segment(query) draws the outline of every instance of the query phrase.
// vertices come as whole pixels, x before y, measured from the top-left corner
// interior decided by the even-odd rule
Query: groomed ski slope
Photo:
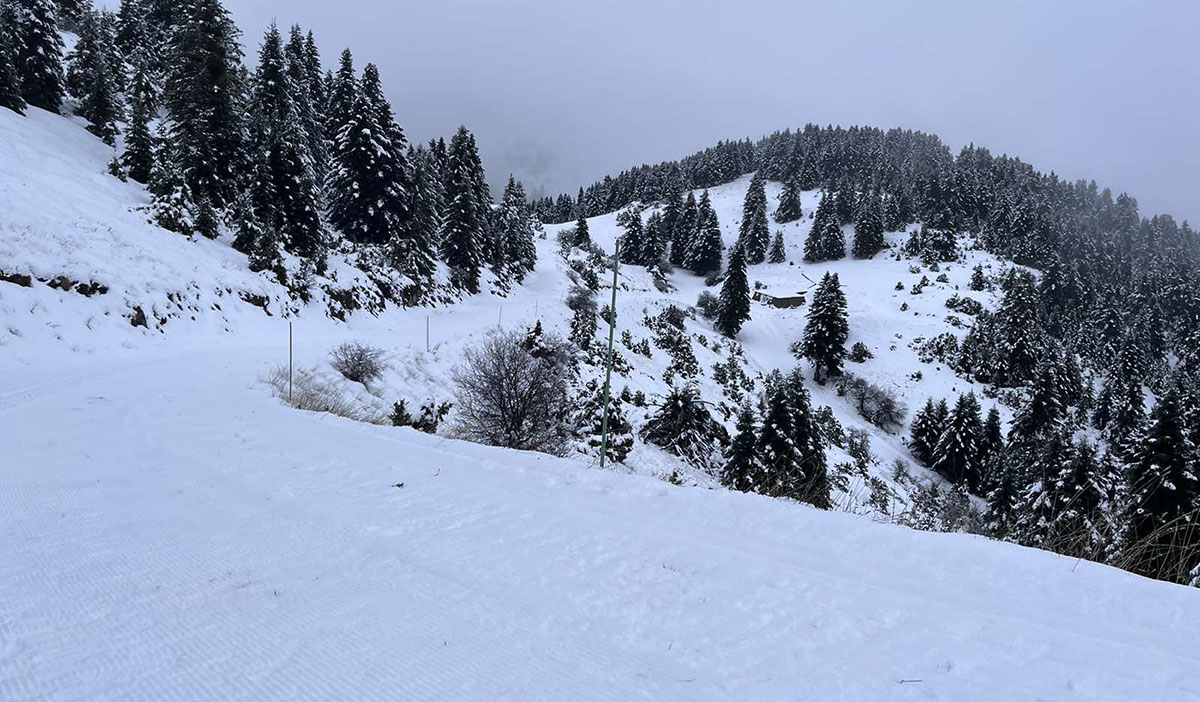
[[[226,345],[222,348],[133,352],[86,364],[0,370],[0,555],[0,700],[108,700],[688,700],[1194,700],[1200,698],[1200,598],[1195,590],[1144,579],[1118,570],[975,537],[920,532],[752,495],[674,486],[650,477],[595,470],[575,462],[475,445],[285,408],[253,379],[279,355],[276,347]]]

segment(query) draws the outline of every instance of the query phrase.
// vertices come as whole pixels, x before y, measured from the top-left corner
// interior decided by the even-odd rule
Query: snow
[[[557,459],[289,409],[261,381],[287,359],[290,322],[297,366],[341,387],[353,402],[377,412],[404,398],[409,405],[453,399],[448,377],[464,348],[495,328],[542,324],[565,335],[569,284],[550,226],[539,244],[539,268],[508,295],[489,292],[449,305],[328,319],[320,301],[297,307],[222,241],[192,241],[145,223],[143,189],[103,174],[112,152],[73,122],[32,109],[26,119],[0,109],[0,272],[102,283],[110,291],[89,297],[35,281],[31,287],[0,283],[0,700],[669,700],[1200,700],[1200,599],[1195,591],[1101,566],[967,535],[918,532],[844,512],[865,511],[849,494],[836,497],[843,511],[823,512],[793,503],[715,489],[713,479],[640,442],[622,469],[598,471],[586,458]],[[847,368],[902,395],[909,409],[972,386],[936,364],[921,364],[908,343],[947,331],[945,299],[958,291],[994,308],[995,296],[965,291],[973,264],[1003,265],[975,251],[917,296],[908,290],[920,277],[908,259],[802,264],[799,253],[818,196],[804,193],[805,219],[782,227],[793,263],[751,266],[749,276],[775,295],[803,291],[826,271],[838,272],[848,297],[851,335],[877,357]],[[796,365],[787,347],[801,334],[806,308],[782,310],[756,305],[741,337],[751,374]],[[704,282],[681,271],[672,275],[675,292],[658,293],[643,270],[622,268],[618,325],[641,340],[643,314],[693,304]],[[325,363],[329,347],[357,338],[389,351],[389,371],[369,389],[338,378]],[[892,459],[910,460],[901,438],[866,426],[831,388],[810,385],[816,405],[831,405],[844,425],[870,429],[877,475],[887,480]],[[613,385],[659,395],[667,355],[657,348],[650,360],[622,350],[635,369]],[[734,241],[748,177],[710,192],[728,245]],[[704,395],[720,399],[710,366],[728,356],[695,344]],[[593,240],[610,250],[617,230],[614,213],[588,221]],[[357,271],[335,256],[338,285],[352,285]],[[687,331],[717,340],[709,323],[695,318]],[[152,318],[146,329],[128,323],[135,306]],[[244,300],[243,293],[265,297],[271,314]],[[682,470],[682,488],[659,478]],[[780,185],[770,183],[767,194],[772,211]]]

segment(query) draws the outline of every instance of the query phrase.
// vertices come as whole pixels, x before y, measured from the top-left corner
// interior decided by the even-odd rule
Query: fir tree
[[[576,247],[585,249],[590,247],[592,243],[586,217],[582,214],[580,214],[577,220],[573,233],[572,245]],[[582,207],[579,211],[582,213]]]
[[[16,66],[18,58],[19,39],[14,21],[16,9],[5,2],[0,2],[0,106],[21,114],[25,112],[26,104],[22,94],[21,78]]]
[[[803,372],[797,368],[790,372],[785,382],[792,415],[792,442],[799,450],[801,457],[800,467],[803,473],[803,479],[796,498],[820,509],[831,508],[831,485],[824,448],[824,440],[815,420],[810,396],[804,385]]]
[[[534,238],[533,224],[529,212],[524,187],[510,174],[501,202],[498,219],[504,252],[503,257],[507,264],[503,277],[510,278],[518,283],[522,281],[526,274],[533,271],[536,264],[537,254]]]
[[[644,440],[680,457],[690,465],[706,470],[711,470],[720,445],[727,442],[727,433],[721,425],[714,420],[702,401],[697,390],[692,387],[672,388],[657,410],[647,421],[642,431]]]
[[[173,8],[173,23],[166,57],[167,77],[163,96],[172,127],[170,136],[177,149],[189,190],[197,196],[207,196],[215,208],[222,209],[234,199],[238,176],[245,162],[243,106],[240,99],[243,88],[239,32],[218,0],[190,0]]]
[[[603,442],[603,405],[603,388],[594,381],[590,381],[585,388],[580,411],[580,424],[583,428],[584,440],[588,454],[599,457],[601,445],[605,444],[605,458],[607,463],[623,463],[633,449],[634,443],[633,429],[625,413],[622,401],[616,393],[610,393],[608,408],[607,442]]]
[[[134,73],[129,92],[130,106],[130,119],[125,136],[125,150],[120,161],[133,181],[148,184],[153,166],[154,141],[149,128],[149,123],[152,116],[152,99],[150,81],[144,68],[138,68]]]
[[[16,56],[15,65],[19,78],[23,99],[27,104],[52,112],[59,112],[64,92],[63,63],[63,43],[61,39],[53,0],[22,0],[14,4],[10,34],[15,37]]]
[[[729,263],[719,296],[717,316],[714,325],[718,332],[729,337],[736,337],[744,323],[750,318],[750,299],[745,256],[740,245],[734,245],[729,258]]]
[[[636,209],[631,208],[618,213],[617,224],[624,230],[620,237],[620,258],[622,263],[630,265],[646,265],[643,256],[644,244],[644,230],[640,214]]]
[[[720,225],[706,190],[702,195],[697,207],[697,218],[696,231],[689,250],[687,264],[695,275],[705,276],[720,269],[723,246]]]
[[[477,293],[479,289],[480,271],[483,261],[483,223],[474,187],[475,179],[472,167],[470,134],[464,125],[460,127],[450,142],[447,169],[446,208],[446,220],[441,252],[442,258],[451,269],[454,283],[469,293]]]
[[[841,374],[846,342],[849,332],[845,298],[837,274],[825,273],[813,297],[813,301],[807,316],[807,322],[801,342],[792,348],[799,357],[810,360],[814,368],[814,379],[822,385],[827,379]]]
[[[359,111],[361,106],[361,93],[351,51],[347,48],[341,52],[337,71],[333,76],[326,92],[324,122],[326,140],[332,153],[339,137]]]
[[[177,146],[171,143],[164,135],[160,134],[149,184],[152,200],[150,209],[152,220],[164,229],[189,236],[194,232],[193,197],[183,173]]]
[[[793,496],[798,492],[804,481],[802,448],[794,443],[795,428],[793,422],[793,409],[787,386],[777,372],[772,382],[768,383],[765,412],[757,447],[761,470],[759,477],[751,479],[757,492],[774,497]]]
[[[1195,564],[1200,543],[1200,472],[1197,463],[1197,453],[1185,423],[1187,416],[1176,387],[1171,387],[1161,398],[1151,414],[1150,421],[1128,470],[1129,503],[1125,541],[1135,572],[1157,578],[1177,576]]]
[[[775,221],[782,224],[798,220],[802,215],[799,183],[797,178],[793,176],[784,182],[784,186],[780,194],[777,208],[774,215]]]
[[[324,267],[325,244],[318,206],[318,196],[307,141],[294,99],[295,87],[287,74],[281,34],[273,24],[267,31],[260,52],[259,65],[254,77],[254,112],[251,118],[251,138],[255,169],[251,186],[255,212],[265,227],[278,234],[284,246],[293,253],[314,263],[318,271]]]
[[[306,37],[299,25],[292,25],[284,50],[288,75],[292,88],[293,100],[296,110],[296,117],[301,123],[318,191],[323,187],[329,163],[329,158],[318,98],[320,90],[319,59],[314,38],[310,32]],[[407,143],[393,145],[404,159]]]
[[[785,263],[787,258],[785,245],[782,233],[781,231],[777,231],[773,239],[768,258],[769,263],[777,264],[778,263]]]
[[[656,211],[647,219],[642,240],[641,263],[649,268],[657,268],[664,258],[669,240],[667,233],[667,226],[663,215]]]
[[[722,471],[721,482],[725,487],[743,492],[748,492],[756,488],[756,481],[761,471],[758,454],[758,443],[756,417],[753,410],[748,404],[744,404],[739,411],[736,422],[736,433],[725,455],[726,461]]]
[[[993,406],[988,412],[983,427],[983,432],[980,447],[980,464],[982,469],[981,482],[982,494],[986,495],[990,490],[994,488],[998,462],[1004,449],[1003,430],[999,411]]]
[[[698,206],[693,192],[689,191],[681,209],[672,232],[669,260],[672,265],[679,266],[686,265],[690,258],[690,248],[694,239],[699,217]]]
[[[845,257],[845,241],[833,196],[827,192],[822,197],[815,214],[811,229],[804,245],[804,261],[815,262],[839,259]]]
[[[933,468],[953,484],[964,486],[971,491],[978,491],[982,471],[981,460],[981,446],[983,430],[979,404],[973,391],[959,396],[933,451]]]
[[[76,113],[89,122],[88,130],[109,145],[114,145],[117,132],[116,122],[124,117],[118,93],[121,79],[121,62],[115,52],[115,21],[105,13],[100,13],[89,10],[82,15],[79,25],[80,37],[74,49],[68,56],[67,87],[81,101]]]
[[[1013,509],[1013,521],[1010,535],[1023,545],[1040,546],[1055,535],[1052,528],[1064,497],[1059,493],[1057,480],[1060,474],[1068,470],[1073,459],[1069,438],[1063,430],[1056,429],[1045,433],[1043,441],[1036,447],[1032,464],[1028,468],[1027,485],[1015,501]]]
[[[997,538],[1006,538],[1012,533],[1016,516],[1016,507],[1021,495],[1021,481],[1014,466],[1008,461],[1001,461],[998,465],[993,487],[987,496],[988,506],[984,521],[988,533]]]
[[[916,413],[910,428],[910,438],[908,444],[913,456],[923,465],[932,466],[934,459],[934,450],[941,435],[942,435],[949,412],[948,408],[943,400],[940,406],[934,403],[933,398],[928,398],[923,408]]]
[[[739,240],[747,264],[761,264],[765,258],[770,239],[769,226],[766,213],[767,203],[765,188],[765,180],[759,170],[751,179],[744,201],[742,218],[739,231]]]
[[[856,215],[852,253],[855,258],[871,258],[882,249],[884,244],[882,215],[880,202],[878,196],[872,193],[864,193]]]

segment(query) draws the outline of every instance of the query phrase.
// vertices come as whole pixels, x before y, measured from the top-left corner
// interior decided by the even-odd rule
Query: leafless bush
[[[371,409],[366,405],[361,405],[346,397],[342,389],[321,379],[315,371],[310,369],[297,369],[289,384],[288,368],[280,366],[267,373],[263,380],[272,390],[273,394],[289,406],[303,410],[328,413],[354,420],[376,424],[384,424],[388,421],[384,413]]]
[[[852,374],[845,373],[838,379],[836,388],[839,395],[847,397],[851,400],[860,416],[872,424],[889,432],[896,431],[903,423],[907,411],[899,400],[886,390]]]
[[[456,434],[462,438],[482,444],[565,455],[570,447],[570,429],[568,420],[572,407],[569,390],[570,362],[570,346],[556,335],[543,334],[533,343],[523,332],[494,332],[479,344],[466,350],[462,362],[452,375],[457,389],[458,416]]]
[[[330,362],[333,368],[350,381],[365,384],[380,379],[386,367],[384,360],[385,354],[383,350],[354,341],[341,343],[330,351]]]

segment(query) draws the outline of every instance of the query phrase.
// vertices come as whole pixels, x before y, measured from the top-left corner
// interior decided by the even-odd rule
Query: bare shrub
[[[364,384],[378,380],[386,369],[385,352],[381,349],[371,347],[356,341],[341,343],[330,351],[330,362],[332,367],[348,380]]]
[[[376,424],[385,424],[389,421],[385,413],[371,409],[368,405],[356,403],[353,398],[348,398],[340,387],[324,380],[313,369],[297,369],[289,385],[288,369],[284,366],[279,366],[270,371],[262,380],[272,389],[272,394],[289,406],[303,410],[328,413],[354,420]]]
[[[860,416],[872,424],[886,431],[892,432],[901,427],[904,421],[906,410],[900,401],[886,390],[862,378],[846,373],[838,379],[836,386],[838,394],[849,398]]]
[[[533,340],[524,333],[513,331],[496,331],[477,345],[466,349],[462,363],[453,372],[453,381],[457,389],[457,435],[468,440],[488,445],[566,455],[570,448],[570,418],[572,407],[569,386],[571,370],[569,344],[553,334],[541,334],[539,329],[538,339]]]

